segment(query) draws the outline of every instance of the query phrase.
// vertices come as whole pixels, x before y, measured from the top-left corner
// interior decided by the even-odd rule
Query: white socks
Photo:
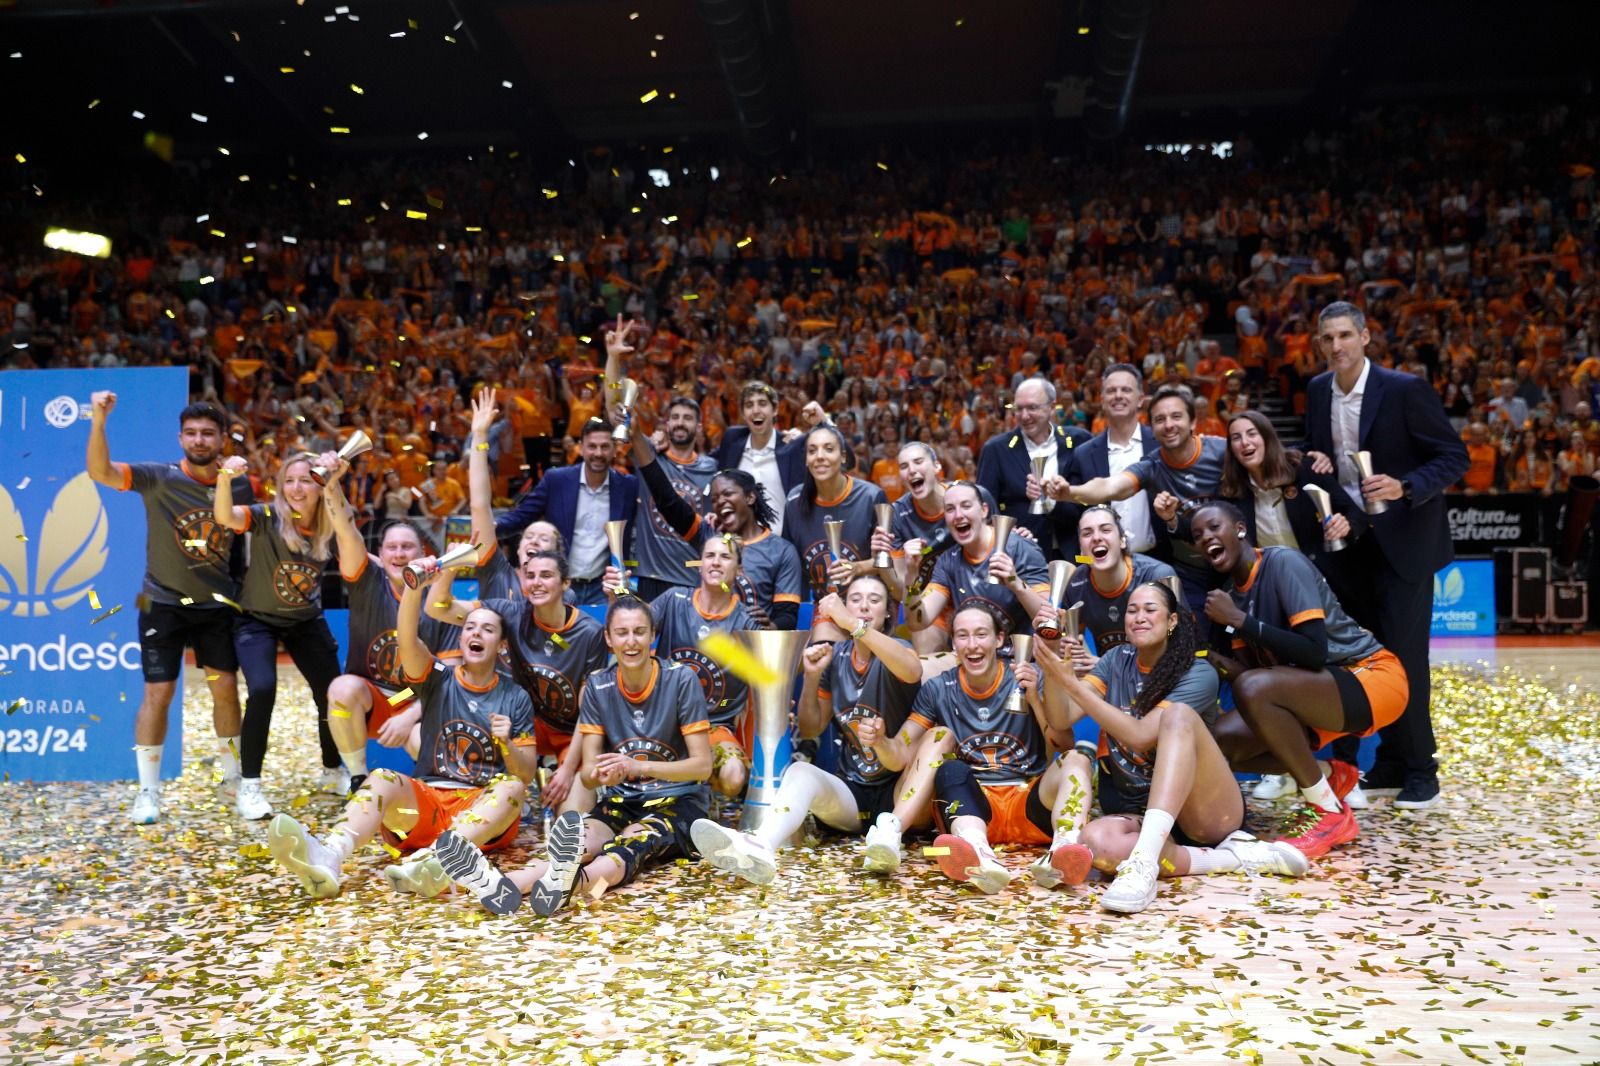
[[[163,745],[135,745],[134,749],[140,789],[159,790],[161,786],[160,781],[160,771]]]
[[[366,775],[368,771],[367,766],[366,749],[364,745],[358,750],[346,752],[340,751],[340,758],[345,768],[353,777]]]
[[[952,825],[951,830],[954,835],[972,844],[981,859],[987,858],[992,861],[994,857],[993,851],[988,838],[986,827],[980,820],[976,826],[964,821],[959,827]]]
[[[1341,805],[1328,782],[1327,778],[1323,776],[1318,779],[1317,783],[1301,790],[1303,796],[1316,807],[1327,813],[1338,813],[1341,809]]]
[[[1080,835],[1079,830],[1065,827],[1058,827],[1055,832],[1050,846],[1051,850],[1067,845],[1079,843]]]
[[[1187,854],[1189,861],[1189,875],[1197,875],[1235,872],[1242,864],[1237,855],[1229,851],[1210,848],[1202,848],[1185,846],[1181,849]]]
[[[240,767],[238,751],[239,737],[228,737],[218,736],[218,765],[222,772],[223,779],[240,776]]]
[[[898,835],[903,836],[903,826],[899,817],[890,810],[879,814],[874,824],[884,827]]]
[[[1149,808],[1145,813],[1138,838],[1131,856],[1142,856],[1153,866],[1159,867],[1160,853],[1164,844],[1170,835],[1175,820],[1173,815],[1155,808]]]

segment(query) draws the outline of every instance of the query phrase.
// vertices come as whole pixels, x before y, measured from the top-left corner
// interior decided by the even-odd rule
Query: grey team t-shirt
[[[678,534],[660,512],[644,479],[640,477],[638,489],[640,515],[634,525],[634,549],[638,575],[676,585],[691,586],[699,582],[687,563],[699,557],[696,548]],[[699,514],[704,511],[704,492],[717,470],[716,461],[709,456],[699,454],[688,464],[679,463],[664,451],[658,454],[659,466],[678,494]]]
[[[322,613],[321,588],[326,562],[319,562],[308,552],[294,551],[289,547],[278,526],[278,516],[271,505],[257,504],[248,508],[249,558],[238,601],[246,613],[273,625],[285,627],[314,619]]]
[[[145,505],[147,524],[146,550],[147,564],[141,595],[151,603],[203,607],[221,607],[238,598],[238,587],[230,568],[235,532],[216,522],[214,510],[215,484],[190,476],[186,463],[123,463],[124,489],[139,493]],[[233,479],[234,504],[247,507],[254,499],[248,478]]]
[[[497,673],[486,687],[480,689],[467,680],[463,668],[436,663],[425,679],[412,683],[421,700],[420,739],[415,774],[428,784],[484,786],[506,770],[505,759],[491,731],[490,716],[496,713],[510,719],[511,744],[534,744],[532,706],[527,693]]]
[[[1009,665],[1001,662],[990,692],[975,692],[969,688],[964,669],[957,667],[923,683],[914,701],[911,718],[930,728],[945,727],[954,731],[957,756],[970,765],[982,784],[1010,784],[1029,781],[1043,773],[1048,765],[1048,745],[1033,711],[1025,702],[1020,713],[1006,710],[1007,701],[1017,682]]]
[[[1132,564],[1127,578],[1121,586],[1109,592],[1103,592],[1092,582],[1090,566],[1080,564],[1069,582],[1062,606],[1067,607],[1079,602],[1083,603],[1079,621],[1083,632],[1093,635],[1096,654],[1102,655],[1111,647],[1126,642],[1125,627],[1127,602],[1134,588],[1175,575],[1174,569],[1163,562],[1142,554],[1135,553],[1129,556]]]
[[[705,700],[699,684],[690,668],[652,658],[653,679],[642,694],[630,699],[620,688],[616,664],[588,677],[582,693],[579,734],[603,736],[603,749],[645,761],[670,762],[688,758],[686,735],[710,731]],[[623,801],[647,801],[656,798],[691,794],[704,790],[704,782],[679,782],[643,778],[623,782],[614,788]]]
[[[531,675],[522,683],[530,689],[535,715],[558,732],[571,734],[575,731],[579,716],[579,694],[587,676],[605,666],[609,653],[601,623],[577,607],[565,607],[566,616],[560,629],[547,629],[536,621],[534,607],[524,599],[497,599],[480,600],[481,604],[501,615],[508,638],[515,641],[519,652]]]

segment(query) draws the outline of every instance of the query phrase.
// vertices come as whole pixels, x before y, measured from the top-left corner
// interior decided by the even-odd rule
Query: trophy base
[[[1377,501],[1366,504],[1365,513],[1370,516],[1380,515],[1386,513],[1388,509],[1385,501]]]
[[[1325,541],[1325,551],[1330,553],[1344,550],[1348,545],[1347,541],[1343,539],[1337,539],[1335,540]]]

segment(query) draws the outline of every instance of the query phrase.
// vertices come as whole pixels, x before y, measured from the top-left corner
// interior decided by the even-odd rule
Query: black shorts
[[[1098,776],[1097,793],[1102,815],[1113,815],[1144,816],[1147,804],[1147,796],[1133,797],[1125,795],[1115,787],[1111,774],[1102,769]],[[1221,841],[1202,842],[1188,837],[1175,822],[1170,833],[1173,842],[1181,846],[1208,848],[1213,847]],[[1248,805],[1245,816],[1248,822]],[[1243,823],[1239,828],[1245,828]]]
[[[150,603],[138,616],[143,676],[147,683],[175,682],[180,678],[185,648],[194,648],[197,665],[225,674],[236,673],[238,666],[233,640],[233,617],[226,608]]]
[[[708,817],[705,795],[702,791],[652,800],[626,800],[619,798],[600,799],[587,816],[604,825],[616,835],[629,826],[637,824],[646,826],[655,840],[655,846],[649,849],[649,858],[660,861],[678,857],[698,858],[690,833],[690,827],[696,819]]]
[[[820,832],[842,835],[859,835],[874,823],[879,815],[893,810],[898,776],[892,776],[880,782],[869,784],[857,783],[841,776],[840,780],[852,795],[858,810],[858,823],[855,829],[843,829],[831,825],[820,818],[816,818],[816,826]]]
[[[1358,737],[1364,736],[1371,731],[1373,724],[1373,713],[1369,696],[1357,676],[1349,667],[1341,665],[1329,665],[1328,670],[1334,681],[1340,696],[1344,717],[1342,733]]]

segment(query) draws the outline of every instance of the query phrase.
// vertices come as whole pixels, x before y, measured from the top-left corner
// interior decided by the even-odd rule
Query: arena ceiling
[[[785,145],[829,132],[947,124],[1069,125],[1078,119],[1117,8],[1149,8],[1128,109],[1136,131],[1199,115],[1227,116],[1299,109],[1320,112],[1413,96],[1582,91],[1597,4],[1535,4],[1491,10],[1437,0],[1393,4],[1364,0],[1274,3],[1239,0],[116,0],[0,0],[0,89],[10,103],[7,155],[51,145],[113,149],[140,144],[147,133],[171,137],[178,155],[218,150],[390,151],[409,146],[500,143],[559,151],[626,138],[652,142],[750,140],[752,120]],[[749,19],[756,33],[730,48],[713,27],[729,17]]]

